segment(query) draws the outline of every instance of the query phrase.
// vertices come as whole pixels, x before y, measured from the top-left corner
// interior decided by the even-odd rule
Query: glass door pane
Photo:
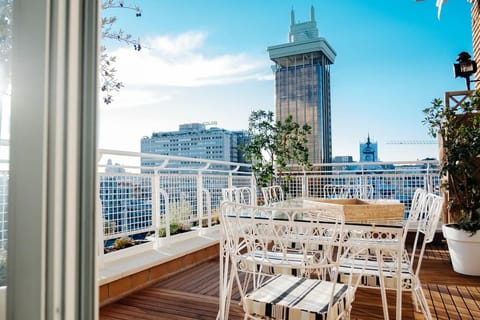
[[[9,168],[8,164],[9,142],[10,116],[10,55],[12,42],[11,41],[12,0],[0,0],[0,319],[5,319],[5,313],[6,288],[7,274],[6,270],[7,256],[8,220],[8,190]]]

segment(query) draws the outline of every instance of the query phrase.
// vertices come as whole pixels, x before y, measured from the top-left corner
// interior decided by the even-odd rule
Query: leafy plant
[[[121,237],[117,239],[116,239],[113,245],[113,249],[117,250],[122,249],[133,246],[135,243],[133,239],[128,237]]]
[[[171,235],[187,230],[191,229],[191,221],[193,213],[193,206],[185,199],[183,194],[180,201],[175,202],[171,204],[169,208],[170,222],[170,233]],[[159,237],[166,237],[166,227],[159,228]],[[162,215],[160,223],[162,224],[166,224],[166,215]]]
[[[100,72],[100,89],[103,95],[102,99],[105,104],[110,104],[113,100],[112,93],[120,90],[124,86],[122,82],[117,79],[116,74],[117,71],[115,67],[116,57],[109,54],[105,46],[103,44],[101,47]],[[116,16],[108,16],[102,17],[101,24],[101,34],[103,39],[108,39],[121,42],[132,46],[136,52],[142,49],[139,39],[135,40],[130,34],[121,29],[116,29],[115,24],[117,20]],[[102,6],[103,12],[108,12],[112,9],[124,9],[134,11],[136,17],[141,17],[141,12],[139,6],[132,6],[126,3],[122,0],[102,0]]]
[[[249,125],[248,132],[249,140],[246,145],[240,147],[244,154],[246,160],[252,163],[252,169],[258,185],[263,187],[275,184],[275,177],[281,179],[285,173],[286,181],[291,177],[287,169],[288,165],[295,163],[307,168],[311,166],[308,157],[307,137],[311,132],[311,127],[305,123],[302,127],[292,119],[291,114],[283,121],[274,121],[274,116],[272,111],[257,110],[252,112],[249,118]]]
[[[444,156],[440,158],[441,174],[443,180],[441,187],[448,191],[449,199],[448,207],[456,222],[454,226],[473,234],[480,229],[480,91],[476,91],[471,95],[470,99],[452,106],[444,106],[442,99],[434,99],[430,106],[423,110],[425,117],[423,123],[429,126],[429,134],[433,137],[440,136],[443,146]]]
[[[110,221],[106,220],[103,222],[103,226],[104,234],[106,235],[110,235],[114,233],[115,233],[116,229],[116,222],[114,221]]]
[[[171,223],[170,224],[170,235],[173,235],[179,233],[179,232],[182,228],[180,224],[177,222],[173,222]],[[159,231],[159,237],[166,237],[166,228],[160,228]]]

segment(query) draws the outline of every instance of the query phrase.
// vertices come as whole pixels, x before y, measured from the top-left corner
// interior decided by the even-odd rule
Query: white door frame
[[[98,318],[98,296],[96,282],[95,251],[95,195],[96,153],[98,24],[99,2],[94,0],[14,0],[13,14],[12,78],[8,249],[7,319],[76,319],[89,320]]]

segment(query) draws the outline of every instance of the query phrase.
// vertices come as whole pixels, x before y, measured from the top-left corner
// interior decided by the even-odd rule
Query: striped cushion
[[[246,295],[245,299],[244,308],[246,313],[259,316],[285,320],[290,319],[312,320],[325,319],[335,319],[349,308],[353,299],[353,287],[319,280],[294,277],[289,275],[277,275],[269,280],[256,290]],[[328,306],[332,292],[333,285],[335,286],[334,297],[331,310],[328,310]],[[329,314],[327,318],[327,310]]]
[[[315,258],[313,255],[309,255],[305,260],[304,254],[275,252],[271,251],[262,251],[258,250],[253,252],[253,256],[250,254],[243,255],[243,260],[247,263],[240,263],[239,268],[240,270],[253,272],[254,271],[269,274],[284,274],[298,276],[305,274],[305,263],[313,263]]]
[[[360,284],[369,287],[380,287],[380,278],[378,264],[376,260],[367,261],[365,266],[365,260],[361,259],[342,259],[339,271],[339,282],[343,283],[347,283],[351,274],[353,273],[352,282],[355,282],[362,273]],[[383,275],[385,283],[385,288],[390,289],[397,289],[397,277],[395,273],[396,269],[392,262],[384,262],[383,269]],[[406,263],[402,263],[401,274],[402,288],[408,290],[412,289],[413,283],[413,279],[412,275],[409,271],[409,265]]]

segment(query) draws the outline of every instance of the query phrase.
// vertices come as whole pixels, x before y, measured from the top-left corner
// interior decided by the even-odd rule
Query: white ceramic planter
[[[480,231],[477,232],[472,236],[465,231],[456,229],[447,224],[442,226],[443,235],[446,238],[452,263],[454,271],[462,274],[480,276]]]

